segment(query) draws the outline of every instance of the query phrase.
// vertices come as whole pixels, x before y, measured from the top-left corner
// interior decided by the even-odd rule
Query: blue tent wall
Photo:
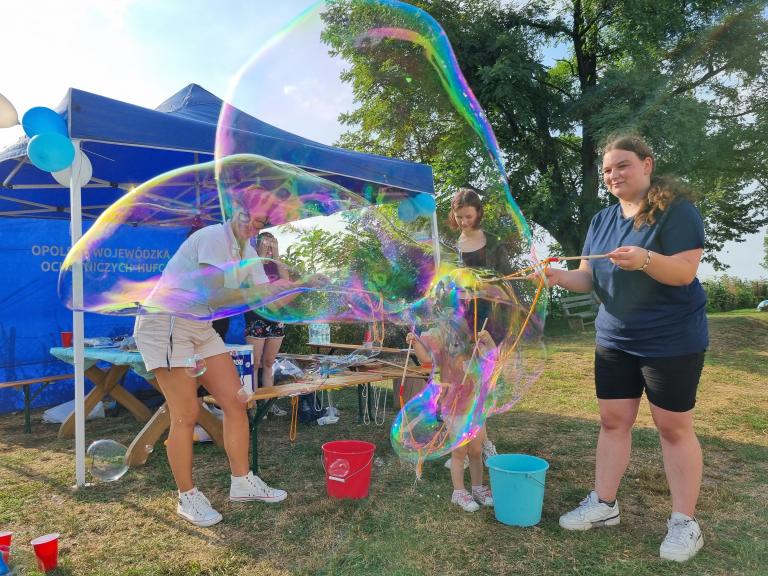
[[[0,257],[6,277],[0,284],[0,382],[71,372],[73,368],[50,357],[48,349],[59,344],[59,331],[71,329],[72,313],[60,303],[56,291],[57,272],[43,269],[45,262],[61,261],[65,255],[33,254],[33,246],[69,246],[69,189],[57,184],[51,175],[25,161],[26,137],[0,151]],[[82,148],[92,164],[94,181],[82,188],[84,229],[108,206],[124,195],[127,188],[171,169],[209,161],[212,157],[218,117],[223,101],[193,83],[164,102],[155,111],[72,88],[56,110],[67,120],[71,139],[82,140]],[[241,150],[290,163],[320,174],[368,197],[371,183],[379,186],[387,201],[396,201],[404,195],[434,192],[431,166],[331,147],[296,136],[240,112],[235,119]],[[131,332],[132,319],[85,315],[85,337]],[[144,226],[142,240],[177,246],[187,230]],[[72,398],[72,384],[66,382],[53,386],[36,401],[39,407]],[[0,389],[0,412],[21,408],[21,392]],[[207,223],[221,215],[210,214]],[[237,319],[230,335],[237,330]]]
[[[3,220],[0,229],[0,252],[3,264],[3,279],[0,283],[0,381],[11,381],[72,372],[73,368],[50,355],[49,348],[60,345],[60,332],[72,330],[72,313],[60,302],[57,291],[58,269],[69,247],[69,224],[64,221],[16,218]],[[165,253],[172,253],[186,235],[185,229],[142,229],[135,239],[143,248],[157,248],[156,257],[132,261],[158,273],[166,263]],[[85,337],[124,335],[132,332],[133,318],[85,314]],[[50,385],[37,399],[34,405],[38,407],[53,405],[72,399],[74,392],[71,380]],[[0,413],[19,410],[23,407],[23,394],[15,389],[0,389]],[[144,380],[132,374],[125,382],[130,390],[149,386]],[[151,272],[125,274],[132,279],[146,278]],[[103,262],[118,264],[120,257],[104,257]]]

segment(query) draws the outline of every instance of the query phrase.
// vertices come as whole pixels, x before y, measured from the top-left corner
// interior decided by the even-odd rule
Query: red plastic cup
[[[10,546],[11,544],[13,532],[9,531],[0,531],[0,545],[3,545]]]
[[[58,560],[58,545],[59,533],[54,533],[39,537],[31,541],[38,563],[39,570],[47,572],[56,568]]]
[[[73,342],[73,332],[69,331],[61,331],[61,343],[63,347],[71,347]]]

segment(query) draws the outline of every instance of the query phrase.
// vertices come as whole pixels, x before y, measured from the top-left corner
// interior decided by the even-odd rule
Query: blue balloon
[[[404,199],[399,202],[398,209],[398,216],[401,221],[408,223],[413,221],[417,218],[418,214],[418,210],[414,202],[410,199]]]
[[[66,122],[60,115],[50,108],[42,107],[33,107],[26,112],[22,118],[22,125],[25,132],[30,138],[40,134],[53,133],[57,133],[68,137],[68,132]]]
[[[75,150],[74,146],[68,137],[59,133],[51,132],[33,136],[27,145],[27,154],[31,162],[38,168],[47,172],[56,172],[65,169],[71,165],[75,157]]]
[[[418,214],[424,216],[432,215],[436,208],[436,203],[434,197],[428,194],[420,193],[415,196],[412,200],[416,207]]]

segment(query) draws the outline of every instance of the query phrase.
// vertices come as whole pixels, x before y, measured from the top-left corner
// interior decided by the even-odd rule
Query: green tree
[[[768,233],[765,234],[763,243],[764,245],[764,254],[762,263],[762,267],[768,270]]]
[[[656,149],[660,172],[676,173],[698,191],[707,230],[707,260],[720,267],[713,254],[726,242],[757,231],[768,219],[768,132],[764,128],[768,113],[768,25],[764,0],[531,0],[525,3],[490,0],[419,0],[412,2],[433,15],[447,31],[462,70],[493,127],[503,153],[510,185],[527,218],[548,231],[567,254],[578,254],[592,215],[612,200],[600,185],[598,145],[607,134],[620,128],[641,131]],[[436,89],[420,90],[409,79],[427,75],[428,62],[423,70],[404,69],[395,58],[387,58],[386,47],[366,53],[347,41],[349,29],[377,20],[375,12],[353,1],[338,1],[327,17],[326,43],[351,64],[343,79],[352,85],[357,107],[341,118],[350,130],[339,140],[342,146],[425,162],[434,166],[441,211],[445,211],[449,190],[469,182],[482,187],[483,175],[475,171],[478,154],[463,128],[442,111]],[[498,205],[490,211],[500,215],[492,224],[501,227],[508,225]],[[550,62],[553,49],[563,57]]]

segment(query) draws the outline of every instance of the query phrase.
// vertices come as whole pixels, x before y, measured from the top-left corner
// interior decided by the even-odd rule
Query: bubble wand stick
[[[479,345],[480,340],[477,336],[475,343],[472,354],[470,358],[469,363],[470,365],[477,352]],[[478,334],[484,331],[488,320],[487,316],[484,321]],[[466,380],[468,374],[468,370],[464,371],[464,376],[460,385],[463,386]]]
[[[404,381],[406,376],[408,364],[412,347],[413,341],[413,337],[409,341],[406,356],[404,363],[400,386],[399,391],[399,403],[401,410],[403,407],[403,397]],[[415,336],[415,322],[412,327],[411,332]]]

